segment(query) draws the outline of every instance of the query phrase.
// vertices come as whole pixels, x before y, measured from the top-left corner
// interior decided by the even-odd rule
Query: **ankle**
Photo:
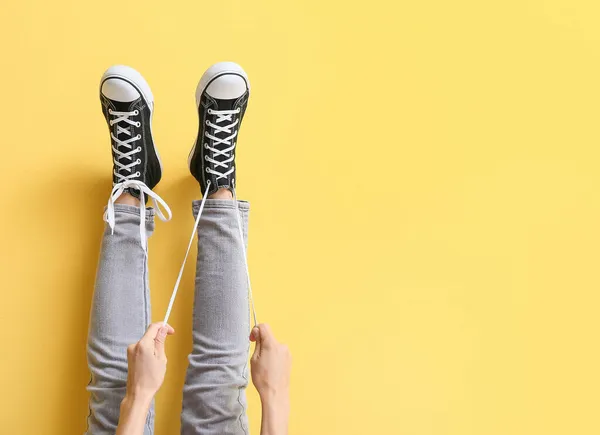
[[[130,205],[138,207],[140,207],[140,203],[139,199],[135,197],[128,193],[124,192],[119,197],[115,202],[115,204],[121,204]]]
[[[207,199],[219,199],[232,200],[233,198],[232,192],[229,189],[225,188],[220,188],[215,192],[209,195]]]

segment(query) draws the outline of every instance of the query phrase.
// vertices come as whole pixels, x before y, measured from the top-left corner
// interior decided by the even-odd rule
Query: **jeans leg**
[[[249,319],[249,304],[245,264],[236,213],[241,213],[244,243],[247,243],[247,227],[249,203],[240,201],[208,199],[198,226],[198,251],[195,284],[195,296],[193,316],[193,346],[189,361],[183,393],[183,406],[181,420],[181,433],[187,435],[197,434],[208,435],[248,435],[245,389],[248,383]],[[198,212],[199,205],[199,200],[193,204],[194,214]]]
[[[104,231],[91,310],[87,350],[88,363],[91,374],[91,379],[87,389],[90,393],[88,425],[87,435],[114,435],[119,420],[120,404],[126,392],[127,366],[126,347],[141,338],[150,322],[150,298],[148,280],[147,255],[140,243],[140,209],[131,205],[115,204],[115,213],[116,223],[113,235],[107,224]],[[146,234],[149,238],[154,228],[154,210],[148,209],[146,213]],[[153,405],[149,412],[144,434],[149,435],[153,433],[154,409]]]

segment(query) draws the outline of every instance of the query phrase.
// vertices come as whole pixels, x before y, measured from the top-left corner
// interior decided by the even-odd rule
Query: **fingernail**
[[[166,327],[164,326],[159,329],[159,335],[164,338],[165,337],[166,337],[168,331]]]

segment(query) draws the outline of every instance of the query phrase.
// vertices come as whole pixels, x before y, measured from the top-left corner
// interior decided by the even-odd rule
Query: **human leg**
[[[114,434],[119,420],[120,405],[125,395],[127,375],[127,346],[138,341],[143,335],[150,322],[150,300],[147,255],[140,243],[139,226],[139,207],[116,203],[115,208],[115,228],[113,233],[107,224],[103,235],[90,318],[87,352],[91,378],[88,390],[90,394],[88,425],[87,433],[91,435]],[[145,224],[147,236],[150,236],[154,228],[154,210],[146,210]],[[154,411],[152,406],[147,419],[145,433],[152,434]]]
[[[161,165],[153,142],[151,125],[154,102],[149,86],[140,74],[131,68],[123,66],[116,66],[108,69],[103,76],[100,85],[100,96],[102,107],[110,132],[113,161],[113,188],[104,217],[107,224],[104,231],[91,310],[87,352],[91,378],[88,388],[90,392],[90,414],[88,420],[88,434],[114,434],[118,423],[120,404],[126,392],[127,366],[126,347],[141,338],[150,322],[150,299],[148,282],[147,241],[153,230],[155,213],[163,220],[170,220],[170,211],[164,202],[151,190],[161,178]],[[152,434],[154,412],[151,406],[146,424],[145,433]],[[145,197],[151,197],[156,209],[145,209]],[[168,219],[158,207],[159,203],[166,208]]]
[[[193,347],[190,355],[183,397],[182,434],[203,434],[210,435],[247,434],[246,404],[245,389],[248,383],[248,370],[247,361],[249,346],[249,306],[244,259],[238,227],[236,212],[241,214],[245,243],[247,238],[248,203],[225,200],[207,199],[198,228],[198,255],[197,259],[193,319]],[[198,213],[199,201],[194,203],[194,212]]]
[[[190,355],[183,395],[182,434],[224,435],[248,433],[245,389],[248,383],[248,359],[250,320],[245,247],[247,236],[249,206],[247,202],[232,200],[230,192],[235,188],[235,174],[234,155],[237,135],[247,103],[249,92],[247,77],[238,65],[228,63],[212,66],[200,81],[197,96],[200,124],[198,139],[189,159],[190,169],[200,184],[203,194],[208,196],[198,226],[198,254],[197,258],[193,318],[193,347]],[[195,201],[193,207],[195,215],[199,212],[200,201]]]

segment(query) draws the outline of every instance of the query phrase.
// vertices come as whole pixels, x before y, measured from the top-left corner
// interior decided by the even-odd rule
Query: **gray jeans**
[[[248,383],[249,319],[249,306],[244,258],[235,214],[239,209],[246,244],[249,203],[208,199],[198,226],[198,248],[193,316],[193,347],[190,355],[183,394],[183,407],[181,417],[181,433],[211,435],[248,434],[245,389]],[[107,226],[104,232],[91,311],[87,353],[91,379],[88,389],[90,393],[90,408],[87,435],[114,434],[118,423],[120,406],[126,390],[127,366],[126,347],[140,339],[151,322],[147,256],[140,244],[139,209],[133,206],[115,204],[116,224],[113,235]],[[151,235],[154,228],[154,210],[146,209],[147,237]],[[147,416],[145,435],[153,434],[154,418],[154,405]],[[199,200],[193,203],[194,216],[198,212]]]

